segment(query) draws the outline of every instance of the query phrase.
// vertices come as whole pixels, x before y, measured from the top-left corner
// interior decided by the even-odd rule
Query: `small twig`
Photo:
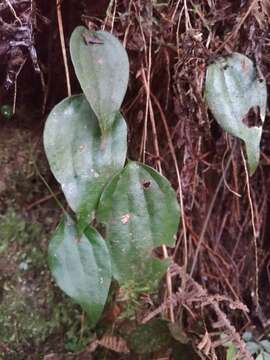
[[[149,109],[151,125],[152,125],[153,139],[155,151],[157,158],[157,164],[160,174],[162,174],[162,169],[160,157],[160,153],[158,141],[157,132],[155,121],[153,108],[152,103],[150,98],[149,101]],[[172,284],[171,275],[169,269],[167,269],[166,276],[166,282],[168,294],[168,298],[171,299],[173,294],[172,288]],[[169,308],[170,319],[173,324],[175,322],[173,306],[171,302]],[[144,83],[145,88],[147,89],[148,85],[148,83],[144,69],[142,69],[142,75]],[[166,245],[162,245],[162,250],[164,258],[164,259],[168,259],[168,254],[167,250]]]
[[[241,20],[236,26],[235,28],[231,33],[219,47],[215,51],[216,54],[225,47],[228,43],[233,37],[234,35],[239,33],[239,31],[249,15],[255,4],[259,0],[253,0],[250,5],[248,9],[245,14]]]
[[[26,61],[26,58],[21,64],[18,71],[16,72],[14,86],[13,104],[12,111],[14,115],[16,110],[17,94],[17,79]]]
[[[228,183],[225,177],[224,180],[224,184],[230,192],[236,196],[237,197],[241,198],[242,196],[241,194],[236,191],[234,191]],[[223,158],[222,159],[222,170],[224,167],[224,160],[227,154],[228,149],[224,154]]]
[[[140,27],[143,39],[144,39],[145,61],[147,65],[147,77],[146,96],[145,111],[144,126],[142,142],[140,152],[140,158],[142,158],[142,162],[145,162],[146,149],[147,135],[147,131],[148,121],[149,111],[150,93],[150,89],[152,62],[152,27],[150,32],[149,43],[148,53],[147,55],[147,50],[146,41],[141,23],[140,22]],[[142,66],[142,71],[144,71],[143,67]]]
[[[149,109],[151,125],[152,125],[153,139],[154,146],[157,159],[157,163],[159,171],[162,175],[162,170],[160,158],[160,152],[158,143],[157,132],[154,116],[154,113],[152,103],[150,98],[149,101]],[[147,92],[148,85],[148,81],[146,77],[145,70],[146,69],[142,68],[142,76],[144,84],[144,86]]]
[[[184,0],[184,4],[185,18],[185,23],[186,31],[187,31],[191,28],[192,28],[190,19],[188,10],[187,6],[187,2],[188,1]]]
[[[184,9],[183,7],[179,15],[179,18],[177,23],[176,38],[176,50],[178,57],[178,61],[181,57],[180,52],[181,52],[180,39],[180,29],[181,21]]]
[[[187,231],[186,222],[185,211],[184,207],[183,198],[182,183],[179,169],[176,155],[172,140],[166,119],[165,115],[159,102],[155,95],[151,93],[153,100],[159,111],[161,119],[163,123],[168,142],[169,147],[173,161],[177,177],[179,193],[180,207],[181,212],[182,222],[184,241],[184,262],[183,267],[186,272],[187,268],[188,255],[187,250]],[[185,284],[183,281],[183,288],[185,288]]]
[[[32,203],[27,206],[25,210],[28,211],[32,209],[34,207],[48,201],[49,200],[53,198],[55,197],[53,196],[57,196],[62,193],[59,191],[55,193],[54,194],[54,195],[51,194],[44,197],[40,199],[39,199]]]
[[[62,53],[65,70],[66,79],[67,89],[68,96],[71,96],[71,88],[69,71],[67,57],[65,43],[63,27],[63,23],[61,9],[61,0],[56,0],[56,8],[57,12],[58,26],[60,38]]]
[[[124,38],[123,43],[123,45],[126,49],[128,35],[129,33],[130,28],[132,24],[132,22],[131,21],[128,21],[128,24],[125,30]],[[130,20],[131,8],[131,7],[133,3],[133,1],[130,1],[128,11],[129,16],[129,20]]]
[[[257,232],[255,224],[254,208],[251,196],[251,191],[249,177],[247,165],[245,157],[242,148],[241,149],[241,153],[243,161],[246,178],[247,192],[249,202],[250,206],[251,216],[251,220],[253,232],[254,251],[255,253],[255,300],[256,310],[260,309],[259,308],[259,293],[258,289],[259,277],[258,256],[257,237]]]
[[[117,0],[115,0],[114,8],[112,16],[112,17],[111,32],[110,30],[111,34],[113,31],[115,20],[116,11],[117,7]]]
[[[12,5],[16,5],[24,3],[30,1],[28,0],[9,0],[9,3]],[[7,1],[5,2],[0,3],[0,12],[4,10],[8,7],[9,7],[9,5]]]
[[[173,22],[179,7],[181,0],[178,0],[178,1],[174,9],[174,11],[172,15],[171,20]]]
[[[5,0],[12,13],[17,21],[19,22],[20,26],[22,26],[22,22],[19,17],[18,17],[14,8],[9,0]]]
[[[103,24],[102,29],[104,31],[106,27],[108,20],[112,15],[112,8],[114,1],[115,0],[110,0],[110,1],[107,8],[106,12],[106,16]]]
[[[67,211],[66,211],[64,207],[61,203],[57,198],[56,194],[54,193],[44,177],[43,177],[38,168],[35,162],[33,162],[33,165],[37,174],[40,178],[50,193],[52,197],[55,201],[59,208],[62,210],[63,214],[65,214],[69,215]]]
[[[236,144],[237,143],[235,143],[231,151],[231,153],[226,165],[223,171],[223,173],[221,177],[217,186],[211,202],[205,219],[201,233],[199,239],[193,261],[190,273],[191,278],[193,276],[201,246],[204,239],[204,236],[206,232],[210,218],[211,218],[212,213],[217,197],[218,194],[224,181],[224,177],[225,177],[231,163],[232,159],[232,154],[235,148]]]
[[[181,278],[187,278],[187,282],[191,287],[189,296],[185,295],[188,305],[195,304],[200,304],[200,307],[203,308],[207,306],[211,307],[215,311],[217,318],[216,325],[223,330],[224,333],[231,338],[231,340],[239,349],[240,354],[246,359],[251,360],[253,359],[248,350],[245,343],[241,337],[239,333],[231,323],[227,316],[221,309],[219,303],[225,301],[229,303],[230,307],[234,309],[238,309],[244,312],[244,313],[248,312],[248,308],[239,300],[237,301],[233,301],[225,296],[219,295],[218,294],[213,296],[209,295],[205,289],[199,284],[189,275],[186,274],[184,269],[176,264],[173,265],[175,272],[178,272]],[[176,294],[176,300],[181,303],[181,296],[182,292]]]

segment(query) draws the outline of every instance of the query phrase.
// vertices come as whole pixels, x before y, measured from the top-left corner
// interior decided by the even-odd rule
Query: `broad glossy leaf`
[[[111,281],[111,273],[110,256],[105,241],[95,229],[88,227],[85,229],[83,234],[79,237],[76,227],[72,219],[65,216],[59,225],[49,244],[49,266],[58,286],[69,296],[85,310],[89,317],[90,323],[94,326],[98,320],[101,314],[106,301]]]
[[[174,245],[174,236],[177,231],[180,217],[176,194],[166,179],[153,169],[145,165],[130,161],[125,168],[106,186],[101,196],[97,211],[97,219],[106,226],[106,238],[111,256],[113,275],[120,285],[137,289],[147,288],[154,289],[168,266],[168,261],[161,260],[153,256],[152,251],[161,244]]]
[[[47,157],[52,171],[55,177],[61,185],[66,198],[70,206],[77,214],[79,218],[83,223],[87,223],[90,219],[91,213],[96,207],[99,197],[104,186],[111,177],[124,166],[126,155],[126,149],[127,143],[126,139],[127,133],[126,124],[120,113],[115,116],[115,120],[110,133],[102,135],[95,115],[91,109],[84,95],[76,95],[65,99],[54,107],[47,120],[44,132],[44,144]]]
[[[114,120],[114,115],[120,108],[127,88],[129,73],[129,63],[126,51],[117,38],[110,33],[103,31],[92,32],[82,26],[78,26],[73,32],[70,41],[70,46],[71,56],[77,77],[84,93],[98,118],[102,131],[105,132],[111,128]],[[95,43],[95,41],[101,42],[103,43]]]
[[[205,94],[208,105],[215,118],[221,127],[233,135],[241,139],[245,142],[250,174],[254,173],[259,162],[260,148],[260,142],[262,131],[262,126],[257,126],[249,127],[243,121],[251,108],[259,107],[261,122],[264,122],[266,109],[267,93],[265,80],[258,77],[256,70],[251,60],[242,54],[234,53],[230,56],[217,59],[214,63],[208,66],[207,70],[205,88]]]

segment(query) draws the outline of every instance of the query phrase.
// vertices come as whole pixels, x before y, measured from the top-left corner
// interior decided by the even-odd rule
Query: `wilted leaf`
[[[44,132],[44,144],[46,153],[52,172],[60,184],[67,200],[70,206],[77,214],[82,223],[87,224],[91,216],[91,212],[95,209],[102,190],[107,181],[118,171],[124,166],[126,155],[127,140],[126,139],[127,133],[126,124],[120,113],[115,116],[114,123],[110,133],[102,135],[95,115],[91,109],[84,95],[77,95],[65,99],[54,107],[47,120]]]
[[[80,238],[73,220],[65,216],[59,225],[49,244],[49,266],[58,286],[77,303],[85,310],[89,317],[91,325],[94,326],[98,320],[103,310],[107,297],[111,281],[111,266],[109,253],[104,240],[94,228],[87,227]]]
[[[98,118],[102,131],[105,132],[110,129],[114,121],[115,113],[119,111],[127,88],[129,73],[129,63],[127,54],[124,48],[117,38],[108,32],[102,31],[93,32],[88,30],[83,26],[79,26],[73,32],[70,41],[70,48],[72,61],[75,69],[76,75],[80,83],[82,89],[91,106]],[[99,42],[95,44],[95,39]]]
[[[250,109],[258,107],[260,111],[260,119],[262,123],[264,122],[266,109],[267,93],[265,80],[257,76],[256,70],[251,60],[242,54],[234,53],[231,56],[219,58],[213,64],[209,65],[207,69],[205,89],[205,94],[208,105],[218,123],[225,130],[244,141],[246,145],[246,149],[250,173],[254,173],[259,162],[260,148],[260,142],[262,131],[262,126],[254,126],[250,127],[243,122]]]
[[[163,244],[169,245],[173,245],[175,241],[174,236],[177,232],[180,215],[175,193],[168,181],[153,169],[145,165],[134,162],[129,162],[127,166],[116,176],[112,180],[105,188],[100,199],[97,212],[97,219],[106,226],[106,238],[111,255],[112,263],[113,275],[121,286],[130,286],[136,289],[146,287],[155,288],[159,280],[167,269],[168,262],[154,257],[152,253],[153,249]]]

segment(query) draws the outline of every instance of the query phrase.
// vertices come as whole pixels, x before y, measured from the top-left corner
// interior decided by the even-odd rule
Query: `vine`
[[[110,33],[103,31],[93,32],[79,25],[73,32],[70,42],[71,57],[83,94],[68,97],[54,107],[47,120],[44,132],[44,142],[45,150],[52,172],[59,183],[73,214],[65,213],[50,242],[49,249],[49,266],[58,286],[85,310],[93,327],[99,320],[106,302],[112,278],[117,280],[121,288],[126,289],[132,294],[155,291],[170,262],[169,259],[160,259],[152,254],[156,247],[163,245],[173,246],[178,228],[180,216],[179,206],[174,191],[167,180],[151,167],[135,161],[126,161],[127,145],[127,127],[120,110],[127,88],[129,73],[129,63],[127,54],[121,43]],[[104,238],[93,226],[93,222],[98,224],[98,230],[102,225],[105,230]]]

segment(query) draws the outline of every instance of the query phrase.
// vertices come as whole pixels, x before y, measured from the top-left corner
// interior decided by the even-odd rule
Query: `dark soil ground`
[[[203,358],[223,360],[226,351],[220,344],[221,335],[228,335],[228,341],[240,348],[246,344],[237,337],[248,330],[257,341],[269,338],[270,314],[269,269],[270,249],[269,194],[270,130],[268,109],[263,131],[260,165],[250,182],[257,246],[258,268],[256,270],[254,240],[246,179],[241,151],[241,143],[221,130],[206,107],[203,95],[203,88],[206,66],[218,56],[237,51],[247,55],[254,61],[266,79],[268,90],[270,82],[270,5],[268,0],[205,0],[165,1],[118,0],[110,1],[64,0],[61,9],[67,51],[70,35],[74,27],[82,23],[82,15],[89,16],[95,27],[100,28],[103,24],[124,42],[130,58],[130,82],[122,110],[129,127],[129,158],[142,160],[155,167],[161,164],[163,171],[179,194],[183,195],[183,224],[175,248],[170,254],[181,269],[176,276],[172,275],[172,289],[178,301],[173,309],[175,322],[172,332],[174,340],[156,352],[139,355],[135,353],[124,354],[113,336],[94,351],[92,346],[95,336],[101,337],[106,334],[124,336],[141,317],[153,313],[166,299],[165,280],[159,294],[149,301],[142,299],[135,322],[127,303],[123,306],[114,300],[107,307],[103,318],[95,332],[90,332],[81,310],[55,286],[47,267],[47,249],[50,235],[57,225],[61,212],[55,201],[55,195],[65,207],[65,200],[49,169],[43,150],[42,133],[46,117],[54,105],[66,96],[66,84],[55,2],[37,0],[31,22],[37,55],[43,78],[35,70],[27,50],[10,53],[9,48],[1,52],[3,44],[11,40],[0,34],[0,105],[2,113],[0,119],[0,359],[22,360],[125,359],[198,359],[193,349]],[[14,84],[6,91],[6,77],[20,69],[16,83],[16,114],[9,119],[2,105],[14,106]],[[80,91],[68,54],[72,94]],[[11,24],[15,21],[8,9],[3,9],[4,0],[0,4],[0,16]],[[24,0],[17,14],[22,16],[31,2]],[[224,172],[226,160],[232,151],[233,157],[231,166]],[[157,312],[164,318],[168,318],[168,310]],[[180,193],[177,171],[180,172],[182,189]],[[148,121],[147,136],[144,132],[144,122]],[[147,150],[143,153],[144,135]],[[259,304],[255,297],[257,291],[259,296]],[[17,9],[15,0],[10,3]],[[187,276],[193,267],[192,277]],[[194,256],[199,246],[198,258]],[[158,132],[153,131],[154,123]]]

